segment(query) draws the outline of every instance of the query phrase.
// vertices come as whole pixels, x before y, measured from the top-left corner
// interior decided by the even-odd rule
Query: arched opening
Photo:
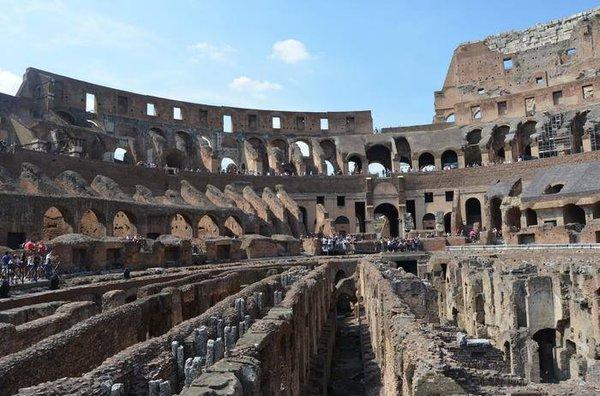
[[[506,341],[503,346],[503,350],[504,360],[507,364],[508,366],[512,368],[512,355],[510,345],[511,344],[507,341]]]
[[[311,156],[310,147],[308,143],[304,141],[300,140],[293,143],[299,148],[299,149],[302,155],[302,157],[307,158]]]
[[[241,225],[233,216],[229,216],[226,220],[224,224],[225,231],[225,235],[232,238],[235,237],[240,237],[244,235],[244,231]]]
[[[466,221],[468,226],[473,227],[477,223],[481,228],[481,206],[480,201],[476,198],[470,198],[465,202]]]
[[[349,219],[345,216],[340,216],[335,219],[335,227],[336,233],[340,234],[341,235],[345,235],[351,233],[350,227],[350,223]]]
[[[179,150],[177,149],[171,149],[165,156],[165,164],[169,167],[173,168],[182,169],[184,168],[185,160],[185,154]]]
[[[494,129],[491,137],[489,143],[489,158],[492,163],[503,163],[505,159],[505,153],[504,148],[506,135],[508,134],[510,130],[509,126],[501,126]]]
[[[80,233],[87,236],[94,238],[101,238],[106,236],[106,229],[105,225],[101,221],[98,215],[92,210],[88,209],[84,213],[81,218],[80,223]]]
[[[554,349],[556,345],[556,329],[546,328],[535,333],[532,338],[538,345],[538,355],[539,365],[540,381],[543,383],[550,383],[559,382],[555,372],[555,362]]]
[[[400,162],[400,171],[406,172],[412,165],[412,157],[411,148],[406,138],[402,137],[395,138],[395,144],[398,158]]]
[[[449,114],[446,118],[446,122],[449,123],[454,123],[455,121],[455,115],[456,114],[453,113]]]
[[[389,236],[394,238],[399,236],[398,215],[399,217],[397,208],[393,205],[388,203],[382,203],[375,208],[374,213],[376,215],[381,215],[385,217],[389,231]],[[384,225],[383,229],[387,228]]]
[[[234,161],[230,158],[229,157],[225,157],[221,160],[220,169],[222,173],[229,173],[233,174],[238,173],[238,168]]]
[[[518,160],[527,160],[532,159],[531,152],[531,136],[536,133],[536,121],[529,121],[523,124],[518,124],[517,131],[513,145],[513,158],[516,158]]]
[[[255,170],[260,173],[265,174],[270,170],[267,151],[265,145],[261,139],[255,138],[251,138],[247,140],[250,145],[254,148],[258,155],[255,166],[250,166],[253,164],[247,163],[249,170]]]
[[[53,206],[46,210],[43,217],[42,232],[42,240],[51,240],[61,235],[67,234],[73,232],[73,228],[67,221],[63,215],[62,211]]]
[[[199,136],[199,140],[198,141],[200,146],[209,147],[213,148],[212,147],[211,141],[206,137],[204,136]]]
[[[137,235],[137,228],[135,225],[135,220],[133,216],[129,215],[122,211],[118,211],[115,215],[113,221],[113,235],[116,237],[124,237],[128,236],[132,237]]]
[[[119,147],[114,150],[113,154],[113,158],[114,162],[119,163],[129,164],[133,164],[133,159],[127,150]]]
[[[535,210],[529,208],[525,210],[526,224],[528,226],[533,226],[538,224],[537,214]]]
[[[329,162],[327,166],[327,174],[329,175],[330,169],[333,175],[339,172],[339,167],[337,161],[337,151],[335,143],[332,140],[329,139],[319,142],[323,155],[323,159],[326,163]]]
[[[387,170],[384,165],[375,162],[368,165],[368,168],[369,174],[384,176],[387,174]]]
[[[389,148],[385,146],[380,144],[376,144],[367,149],[366,153],[367,159],[369,166],[369,172],[371,173],[371,165],[376,163],[382,166],[384,170],[384,172],[391,169],[391,153]]]
[[[458,168],[458,156],[456,152],[452,150],[447,150],[442,153],[441,160],[443,169],[453,169]]]
[[[354,154],[349,156],[347,160],[348,164],[348,173],[351,174],[361,174],[362,172],[362,161],[359,155]]]
[[[511,232],[517,232],[520,230],[521,226],[521,211],[519,207],[510,207],[506,212],[506,222],[508,227]]]
[[[198,222],[197,235],[200,239],[211,237],[219,236],[219,228],[217,224],[213,219],[213,218],[208,215],[204,215]]]
[[[435,215],[431,213],[428,213],[423,216],[422,223],[422,225],[424,230],[434,230],[436,225],[436,222]]]
[[[500,231],[502,227],[502,215],[500,207],[501,205],[501,199],[496,197],[490,201],[490,217],[491,229],[495,228]]]
[[[326,175],[330,175],[329,176],[337,174],[335,168],[331,162],[332,161],[326,160],[325,159],[326,171]]]
[[[481,141],[481,129],[476,129],[469,132],[466,136],[467,145],[464,149],[465,162],[466,166],[481,166],[482,163],[481,150],[479,146],[479,142]]]
[[[547,186],[546,187],[544,190],[544,194],[546,194],[550,195],[559,193],[563,188],[564,186],[564,184],[558,183],[556,184],[551,184]]]
[[[176,214],[171,220],[170,227],[170,234],[178,237],[184,239],[189,239],[193,238],[193,230],[190,224],[184,216],[180,214]]]
[[[573,204],[569,204],[563,207],[563,219],[565,225],[572,224],[585,225],[586,223],[585,211],[580,207]]]
[[[453,213],[449,212],[444,215],[444,232],[447,234],[451,234],[452,232],[451,216],[452,214]]]
[[[425,152],[421,154],[418,159],[419,170],[424,171],[430,171],[435,170],[435,163],[434,156],[430,153]]]
[[[192,152],[192,147],[191,140],[190,136],[186,133],[181,131],[175,133],[175,148],[181,152],[190,155],[188,154]]]

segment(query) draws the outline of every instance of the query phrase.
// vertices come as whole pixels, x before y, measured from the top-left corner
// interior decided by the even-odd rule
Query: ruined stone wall
[[[482,112],[481,122],[504,116],[515,117],[525,116],[525,98],[534,97],[538,111],[553,108],[558,104],[553,101],[553,92],[562,91],[560,106],[575,106],[590,102],[597,102],[597,98],[584,97],[583,86],[598,87],[596,72],[600,65],[596,56],[596,43],[600,33],[598,18],[599,10],[595,9],[571,17],[539,25],[522,31],[499,34],[477,42],[462,44],[454,52],[443,89],[435,94],[436,121],[445,121],[449,115],[454,114],[457,124],[462,125],[481,121],[472,117],[472,107],[479,106]],[[506,101],[506,114],[500,114],[496,104],[500,101]],[[512,63],[507,67],[506,62]]]
[[[255,301],[255,295],[261,292],[264,297],[264,307],[267,309],[273,305],[273,295],[275,291],[282,290],[281,275],[276,274],[253,283],[217,302],[200,315],[180,323],[160,336],[150,338],[127,348],[107,359],[99,366],[79,377],[62,378],[46,384],[20,390],[19,395],[46,395],[49,389],[60,389],[63,393],[80,394],[103,394],[107,392],[106,381],[124,384],[127,394],[148,394],[149,381],[154,380],[170,381],[172,391],[175,392],[183,386],[183,377],[180,377],[176,362],[172,354],[172,342],[176,341],[181,345],[185,345],[185,353],[189,356],[195,349],[193,342],[189,346],[187,340],[193,340],[196,328],[206,326],[210,338],[217,338],[215,318],[222,318],[226,322],[238,317],[238,312],[234,302],[240,298],[246,300],[246,311],[254,320],[262,315]]]
[[[435,278],[436,270],[439,277],[436,282],[441,293],[441,313],[447,319],[455,322],[472,336],[491,338],[498,348],[502,348],[510,353],[511,371],[533,382],[540,382],[538,346],[533,340],[540,330],[556,332],[556,344],[554,348],[554,374],[557,380],[585,378],[586,368],[596,365],[597,354],[595,344],[600,330],[595,315],[599,302],[594,294],[599,288],[598,270],[590,264],[595,257],[594,253],[563,251],[558,250],[547,256],[533,252],[506,252],[496,256],[484,256],[477,259],[459,255],[454,257],[442,254],[436,258],[432,270]]]
[[[20,388],[63,377],[80,375],[92,369],[105,359],[130,346],[149,338],[162,335],[184,320],[198,315],[217,302],[240,290],[241,285],[253,283],[265,275],[266,271],[250,269],[176,288],[167,288],[157,294],[150,295],[112,310],[107,311],[92,317],[63,332],[47,338],[42,343],[36,344],[20,352],[0,359],[0,371],[2,375],[1,389],[10,394]],[[42,371],[34,362],[49,362]]]

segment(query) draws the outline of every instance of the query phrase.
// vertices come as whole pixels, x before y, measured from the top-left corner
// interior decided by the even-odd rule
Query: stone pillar
[[[591,137],[589,133],[585,133],[582,137],[582,148],[583,152],[592,152]]]
[[[487,151],[482,151],[481,153],[482,165],[485,164],[490,164],[489,152]]]
[[[510,146],[510,142],[506,142],[504,147],[505,157],[504,163],[512,162],[516,162],[516,158],[513,158],[513,154],[511,144]]]
[[[539,158],[539,144],[537,140],[536,140],[532,142],[530,146],[531,146],[531,155],[534,157]]]
[[[434,164],[437,170],[442,170],[442,163],[441,156],[434,156]]]
[[[457,154],[458,162],[458,167],[460,168],[464,168],[465,166],[465,161],[464,152],[460,152]]]

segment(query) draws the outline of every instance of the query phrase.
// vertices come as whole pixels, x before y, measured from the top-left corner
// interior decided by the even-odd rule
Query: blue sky
[[[101,84],[137,92],[202,103],[269,109],[323,111],[371,109],[376,127],[430,123],[433,115],[433,91],[440,89],[454,48],[462,42],[513,29],[519,29],[598,6],[598,2],[580,0],[422,1],[272,1],[268,0],[240,1],[60,1],[0,0],[0,91],[13,93],[27,67],[31,66]]]

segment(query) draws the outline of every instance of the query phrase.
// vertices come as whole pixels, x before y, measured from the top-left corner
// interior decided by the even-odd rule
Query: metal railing
[[[537,244],[515,245],[473,245],[451,246],[446,247],[446,251],[488,251],[511,250],[551,250],[570,249],[574,250],[579,249],[600,249],[600,243],[567,243],[565,244]]]

